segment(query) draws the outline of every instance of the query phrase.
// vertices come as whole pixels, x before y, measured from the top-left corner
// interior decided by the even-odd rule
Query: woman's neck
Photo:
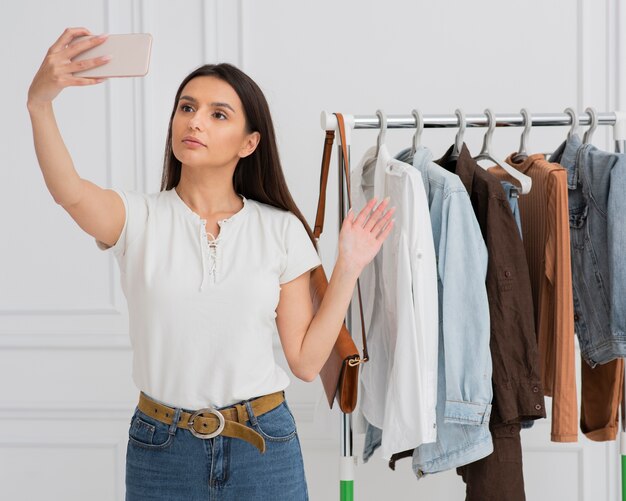
[[[175,188],[180,198],[195,212],[203,217],[209,218],[226,214],[234,214],[243,208],[243,199],[236,193],[231,184],[227,189],[215,186],[207,187],[199,187],[191,185],[186,185],[181,181]]]

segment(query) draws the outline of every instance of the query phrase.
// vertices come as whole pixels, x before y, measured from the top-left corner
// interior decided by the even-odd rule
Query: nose
[[[188,126],[190,129],[194,129],[201,130],[200,123],[199,119],[198,118],[196,114],[189,119]]]

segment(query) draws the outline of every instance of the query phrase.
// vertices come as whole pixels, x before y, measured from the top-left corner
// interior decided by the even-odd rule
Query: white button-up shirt
[[[427,199],[420,172],[413,167],[391,157],[385,145],[381,145],[379,155],[375,157],[375,147],[370,148],[356,168],[351,171],[351,192],[352,202],[357,212],[375,195],[380,202],[386,196],[390,197],[389,207],[396,206],[394,228],[371,263],[362,272],[360,280],[369,355],[371,359],[361,368],[357,420],[357,429],[364,426],[363,419],[382,430],[381,456],[387,461],[394,453],[436,441],[436,421],[438,338],[439,318],[436,258]],[[359,325],[357,319],[352,325]]]

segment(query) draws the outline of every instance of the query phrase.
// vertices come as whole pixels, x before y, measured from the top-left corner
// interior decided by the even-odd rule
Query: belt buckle
[[[224,430],[225,424],[225,418],[219,411],[214,408],[204,408],[196,411],[192,414],[187,423],[188,428],[193,435],[199,438],[204,439],[209,439],[214,437],[220,434]],[[216,415],[218,417],[219,423],[218,429],[214,432],[207,434],[202,434],[197,432],[193,427],[194,419],[205,412]]]

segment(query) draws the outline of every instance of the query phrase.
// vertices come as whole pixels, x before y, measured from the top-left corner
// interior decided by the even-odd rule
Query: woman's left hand
[[[343,222],[339,235],[339,257],[360,273],[374,258],[379,251],[384,241],[390,233],[394,225],[394,221],[391,217],[395,211],[395,206],[385,212],[389,199],[385,199],[374,209],[377,198],[373,197],[356,217],[351,208]]]

